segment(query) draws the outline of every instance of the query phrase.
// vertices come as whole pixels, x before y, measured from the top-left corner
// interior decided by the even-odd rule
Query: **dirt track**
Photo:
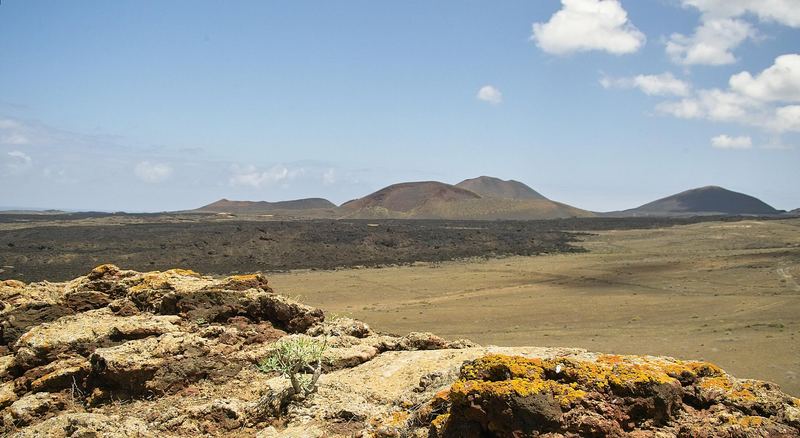
[[[789,393],[800,395],[800,294],[795,283],[800,276],[800,220],[771,221],[714,222],[662,229],[611,231],[585,237],[582,244],[590,253],[521,257],[468,262],[450,262],[378,269],[351,269],[332,272],[296,272],[271,276],[274,289],[302,298],[307,303],[364,320],[380,330],[401,333],[412,331],[429,331],[450,337],[466,337],[482,343],[503,345],[572,346],[607,352],[663,355],[710,360],[739,376],[777,381]]]

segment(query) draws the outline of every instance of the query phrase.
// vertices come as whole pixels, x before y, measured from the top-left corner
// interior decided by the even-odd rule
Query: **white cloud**
[[[20,173],[25,171],[32,167],[32,157],[21,151],[16,150],[7,152],[4,166],[7,172],[14,174]]]
[[[601,84],[605,89],[614,88],[636,88],[648,95],[663,96],[669,95],[682,96],[690,95],[691,87],[688,82],[675,78],[671,73],[667,72],[657,75],[638,75],[634,77],[624,78],[614,78],[604,77],[599,80]]]
[[[142,161],[135,166],[134,173],[138,178],[147,183],[157,183],[166,180],[172,173],[172,167],[167,164],[147,161]]]
[[[232,174],[229,179],[229,184],[233,186],[249,186],[257,188],[287,181],[302,175],[306,172],[303,168],[290,169],[282,165],[277,165],[265,170],[261,170],[252,165],[243,166],[233,165],[231,168]]]
[[[724,134],[712,138],[711,141],[712,147],[719,149],[750,149],[752,146],[752,139],[748,136],[744,136],[732,137]]]
[[[719,18],[715,19],[705,19],[692,36],[686,36],[678,33],[671,35],[666,45],[666,52],[675,63],[686,65],[724,65],[736,62],[736,58],[732,51],[747,39],[756,36],[756,31],[750,24],[742,20],[729,18]]]
[[[480,88],[476,95],[477,99],[496,105],[502,103],[503,99],[502,93],[495,87],[491,85],[487,85]]]
[[[646,36],[628,20],[627,13],[618,0],[562,0],[562,9],[557,12],[545,23],[534,23],[532,38],[540,49],[548,53],[560,55],[578,52],[596,50],[604,51],[617,55],[633,53],[639,50],[646,42]]]
[[[788,54],[777,57],[773,65],[754,77],[748,72],[742,72],[731,77],[729,82],[731,89],[741,94],[758,100],[769,101],[800,102],[800,54]]]
[[[776,108],[774,117],[769,122],[769,127],[773,130],[779,132],[800,132],[800,105],[790,105],[787,106]]]
[[[742,72],[731,76],[728,89],[701,89],[680,100],[662,102],[656,108],[658,112],[680,118],[691,119],[703,119],[721,122],[728,122],[757,127],[776,134],[788,132],[800,132],[800,105],[778,105],[777,102],[800,102],[800,56],[792,54],[779,56],[771,67],[754,76],[747,72]]]
[[[793,27],[800,27],[800,9],[796,0],[682,0],[683,6],[691,6],[696,8],[702,13],[710,17],[737,17],[749,13],[757,16],[760,20],[774,22]]]
[[[727,122],[744,120],[754,106],[753,102],[735,93],[716,89],[698,90],[696,95],[674,102],[663,102],[657,106],[657,111],[681,118],[703,118],[715,121]]]

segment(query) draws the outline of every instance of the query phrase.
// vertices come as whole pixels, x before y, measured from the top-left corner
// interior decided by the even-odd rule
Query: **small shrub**
[[[258,365],[259,370],[266,373],[276,372],[290,380],[293,394],[304,398],[317,390],[317,382],[322,372],[322,361],[324,353],[327,348],[327,342],[301,336],[277,342],[272,350]]]

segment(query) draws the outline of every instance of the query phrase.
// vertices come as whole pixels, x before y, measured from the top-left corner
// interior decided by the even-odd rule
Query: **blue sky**
[[[568,0],[482,1],[114,1],[4,0],[0,6],[0,206],[143,211],[193,208],[221,198],[271,201],[320,195],[339,203],[403,180],[439,180],[452,183],[483,174],[519,180],[555,200],[596,211],[628,208],[692,187],[714,184],[757,196],[779,209],[800,208],[800,8],[797,0]]]

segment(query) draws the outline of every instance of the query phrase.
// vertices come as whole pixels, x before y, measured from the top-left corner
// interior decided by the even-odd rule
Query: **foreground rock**
[[[742,436],[785,437],[800,436],[800,401],[785,394],[769,383],[734,379],[715,366],[702,362],[687,362],[664,358],[581,354],[547,359],[497,355],[489,355],[463,365],[459,379],[449,390],[432,401],[433,410],[445,411],[431,420],[432,435],[440,437],[479,437],[486,433],[501,437],[536,436],[546,434],[553,436],[668,436],[693,437]]]
[[[103,436],[108,437],[219,436],[264,437],[393,437],[674,436],[699,437],[800,436],[800,401],[783,393],[772,383],[735,379],[711,364],[650,357],[598,355],[578,349],[481,347],[466,340],[449,341],[429,333],[410,333],[402,337],[378,333],[362,322],[346,318],[325,319],[324,312],[274,293],[261,273],[216,279],[185,270],[139,273],[104,264],[72,282],[24,284],[14,281],[0,282],[0,435],[23,437]],[[287,379],[258,371],[257,366],[277,341],[286,337],[311,337],[327,344],[318,391],[305,399],[290,396]]]

